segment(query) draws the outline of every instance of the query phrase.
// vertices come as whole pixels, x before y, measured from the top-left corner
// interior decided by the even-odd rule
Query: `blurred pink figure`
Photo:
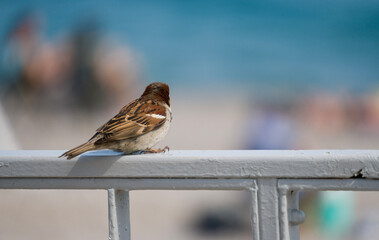
[[[51,94],[51,90],[55,88],[59,83],[62,78],[59,77],[64,69],[62,63],[63,59],[60,55],[59,49],[47,42],[43,41],[40,35],[41,21],[41,16],[33,12],[23,13],[11,30],[7,38],[7,45],[9,53],[7,60],[17,68],[14,74],[15,78],[10,80],[11,81],[9,90],[11,94],[15,94],[16,99],[24,103],[33,103],[46,94]]]

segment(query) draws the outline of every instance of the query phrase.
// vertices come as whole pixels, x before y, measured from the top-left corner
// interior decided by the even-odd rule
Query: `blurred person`
[[[273,102],[262,104],[261,103],[260,110],[253,113],[252,119],[254,119],[248,128],[250,129],[247,144],[247,149],[261,150],[270,149],[293,149],[296,144],[296,130],[294,121],[291,117],[291,103],[284,103],[286,102],[278,103]]]
[[[96,50],[94,57],[95,74],[100,83],[100,85],[105,91],[106,97],[111,102],[113,106],[117,103],[122,105],[133,97],[133,93],[137,88],[141,81],[139,74],[139,70],[134,56],[130,49],[121,44],[114,42],[110,43],[104,44]]]
[[[74,29],[66,40],[51,42],[45,41],[42,36],[42,18],[40,14],[28,10],[21,13],[13,24],[5,41],[5,47],[2,53],[1,77],[2,96],[5,102],[5,106],[10,109],[15,109],[25,107],[31,110],[48,110],[66,109],[70,111],[74,110],[97,111],[103,110],[111,105],[117,107],[115,102],[122,105],[132,98],[128,94],[134,90],[139,79],[138,69],[134,57],[129,49],[121,44],[115,44],[104,37],[99,21],[95,18],[86,18],[75,25]]]
[[[94,57],[94,53],[98,46],[100,41],[101,35],[99,23],[93,18],[92,18],[77,24],[70,37],[69,42],[69,46],[71,54],[70,63],[70,72],[68,77],[69,85],[69,98],[72,102],[72,106],[83,109],[90,110],[97,108],[101,108],[105,102],[105,91],[101,87],[99,82],[95,75]]]
[[[379,134],[379,92],[374,92],[374,93],[367,96],[363,100],[361,105],[361,109],[363,109],[362,114],[361,113],[362,119],[361,124],[364,129],[366,133],[370,134],[375,133],[375,134]]]
[[[38,30],[40,27],[40,20],[39,16],[29,10],[25,10],[16,16],[16,18],[11,23],[8,32],[3,40],[2,58],[1,61],[1,84],[3,88],[6,85],[10,85],[18,80],[22,75],[22,69],[35,53],[35,52],[38,47],[40,42]]]
[[[38,13],[27,10],[21,13],[11,28],[5,40],[5,48],[3,56],[2,69],[2,80],[3,95],[6,102],[11,103],[13,107],[18,104],[30,106],[40,106],[52,104],[51,102],[53,93],[53,89],[57,87],[61,79],[60,76],[63,70],[62,59],[58,50],[55,46],[43,40],[40,33],[42,22],[42,18]]]
[[[98,111],[108,107],[110,105],[123,104],[132,98],[128,95],[136,89],[136,84],[139,79],[137,65],[131,51],[123,45],[112,42],[105,37],[98,19],[94,17],[90,17],[83,20],[76,25],[67,42],[67,47],[70,54],[70,62],[68,72],[68,89],[67,93],[71,102],[71,107],[88,111]]]
[[[335,93],[323,93],[319,92],[301,99],[300,97],[299,102],[298,115],[301,119],[299,121],[305,124],[310,128],[314,128],[316,131],[327,132],[328,134],[342,132],[346,127],[348,123],[348,119],[346,117],[346,108],[344,98],[343,96],[340,96]]]

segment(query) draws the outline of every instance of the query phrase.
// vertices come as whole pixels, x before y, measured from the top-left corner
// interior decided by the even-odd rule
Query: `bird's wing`
[[[126,106],[114,117],[105,124],[98,129],[96,134],[92,139],[96,137],[97,138],[96,143],[121,140],[136,137],[147,133],[162,126],[166,120],[166,108],[162,106],[151,100],[145,100],[137,99]],[[99,139],[99,134],[101,136]]]

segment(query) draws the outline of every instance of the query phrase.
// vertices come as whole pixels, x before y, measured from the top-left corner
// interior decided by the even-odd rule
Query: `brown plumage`
[[[66,157],[70,159],[87,151],[103,149],[110,149],[123,152],[127,154],[139,151],[158,152],[163,151],[150,149],[166,135],[172,118],[171,114],[169,92],[169,88],[167,84],[159,82],[155,82],[147,86],[142,96],[122,108],[119,113],[102,126],[96,130],[94,136],[85,143],[64,153],[60,157]]]

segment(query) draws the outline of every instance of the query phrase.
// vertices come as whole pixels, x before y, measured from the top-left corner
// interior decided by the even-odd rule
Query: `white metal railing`
[[[115,240],[130,240],[129,195],[129,191],[144,189],[197,190],[201,189],[218,190],[245,190],[251,192],[251,215],[253,235],[253,240],[280,240],[299,239],[299,226],[305,219],[304,213],[299,208],[298,190],[340,190],[363,191],[379,191],[379,150],[310,150],[304,151],[276,150],[274,151],[173,151],[163,154],[131,155],[124,156],[110,151],[99,151],[85,154],[69,161],[57,157],[62,151],[0,151],[0,189],[108,189],[109,225],[109,238]]]

